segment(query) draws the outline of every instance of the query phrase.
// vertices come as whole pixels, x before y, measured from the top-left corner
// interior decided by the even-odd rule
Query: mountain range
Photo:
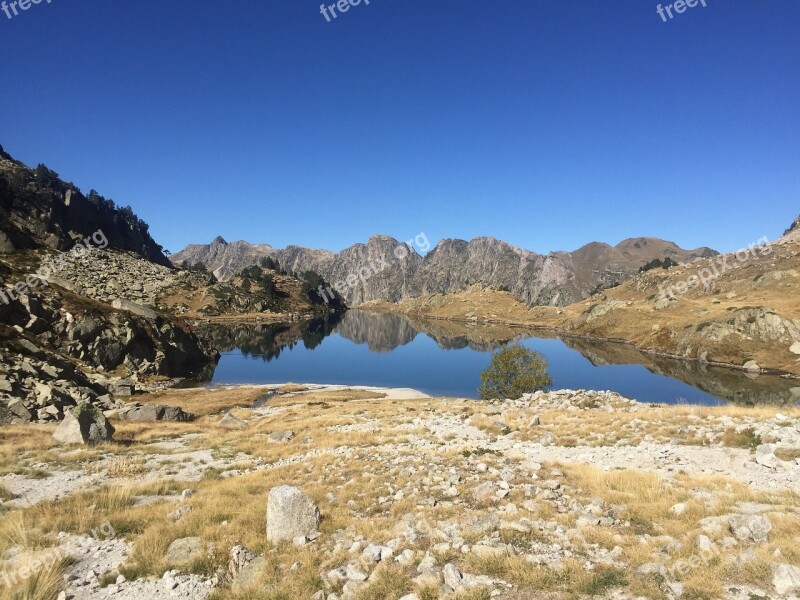
[[[244,269],[267,258],[275,260],[285,269],[295,273],[316,272],[332,285],[340,284],[339,293],[351,307],[371,301],[395,302],[430,294],[460,292],[474,285],[509,291],[526,304],[565,306],[580,300],[596,290],[613,286],[626,281],[650,261],[669,259],[679,263],[715,256],[718,252],[706,247],[686,251],[670,241],[646,237],[626,239],[615,246],[594,241],[573,252],[556,251],[543,256],[490,237],[480,237],[472,240],[444,239],[423,256],[410,246],[386,235],[375,235],[366,242],[353,245],[339,252],[293,246],[278,250],[269,245],[240,241],[229,243],[219,236],[209,244],[188,246],[170,257],[174,265],[203,265],[224,282]]]

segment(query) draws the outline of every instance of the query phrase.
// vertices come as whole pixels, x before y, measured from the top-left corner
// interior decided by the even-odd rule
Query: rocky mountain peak
[[[228,243],[222,236],[218,236],[210,243],[213,245],[228,245]]]

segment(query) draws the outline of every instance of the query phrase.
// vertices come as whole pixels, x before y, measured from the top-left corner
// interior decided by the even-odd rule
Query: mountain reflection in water
[[[742,372],[650,355],[625,344],[596,342],[571,338],[558,339],[553,333],[496,325],[477,325],[444,321],[425,321],[398,315],[351,310],[343,314],[301,322],[239,325],[204,325],[199,330],[223,355],[211,383],[276,383],[289,381],[416,388],[437,395],[475,397],[480,373],[489,363],[492,351],[509,344],[519,342],[547,355],[556,388],[610,389],[645,402],[704,404],[718,403],[792,405],[800,402],[800,381],[772,376],[752,376]]]

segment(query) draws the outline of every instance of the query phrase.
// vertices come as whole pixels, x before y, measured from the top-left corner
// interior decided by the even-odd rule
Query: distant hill
[[[207,245],[191,245],[171,257],[175,265],[202,263],[223,282],[248,266],[257,264],[266,256],[278,261],[283,268],[296,273],[315,271],[331,283],[343,281],[350,275],[368,273],[366,279],[346,288],[343,295],[349,306],[374,301],[394,302],[435,293],[455,293],[477,285],[509,291],[528,305],[567,305],[579,300],[596,290],[620,284],[638,272],[639,268],[655,259],[671,258],[677,262],[688,262],[696,258],[713,256],[717,253],[709,248],[685,250],[670,242],[654,238],[633,238],[622,242],[615,247],[599,242],[590,243],[574,252],[557,252],[542,256],[490,237],[469,240],[445,239],[423,257],[409,246],[406,259],[396,260],[393,252],[403,244],[389,236],[379,235],[371,237],[366,244],[356,244],[338,253],[295,246],[280,250],[264,244],[253,244],[242,241],[230,243],[219,237]],[[376,272],[375,265],[381,265],[381,259],[389,263]]]
[[[628,238],[615,246],[599,242],[592,242],[571,253],[576,276],[585,287],[595,285],[592,289],[612,287],[626,281],[642,267],[653,260],[669,258],[678,263],[687,263],[699,258],[707,258],[717,255],[716,251],[706,247],[689,250],[682,249],[673,242],[650,237]]]

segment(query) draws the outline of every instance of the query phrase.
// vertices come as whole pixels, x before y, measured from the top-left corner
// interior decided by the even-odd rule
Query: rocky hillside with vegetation
[[[71,249],[77,240],[82,240],[101,229],[111,248],[133,252],[152,262],[166,266],[170,264],[159,245],[151,238],[148,225],[134,214],[130,206],[120,207],[94,190],[85,195],[74,184],[63,181],[56,173],[42,164],[33,169],[12,158],[0,147],[0,253],[43,248],[63,251]]]
[[[174,269],[149,235],[147,225],[128,209],[120,209],[94,192],[86,196],[44,166],[31,170],[3,154],[0,158],[0,388],[0,423],[60,421],[74,406],[87,403],[104,410],[119,408],[132,394],[149,390],[171,379],[206,377],[218,358],[217,352],[201,340],[185,321],[175,319],[157,307],[158,295],[186,277]]]
[[[219,236],[207,245],[192,244],[171,256],[171,262],[177,266],[186,267],[202,265],[220,281],[224,282],[235,276],[247,267],[258,265],[265,259],[274,256],[274,250],[271,246],[264,244],[252,244],[242,241],[228,243],[223,237]]]
[[[542,255],[518,248],[494,238],[477,238],[470,241],[446,239],[422,256],[415,248],[388,236],[373,236],[366,244],[357,244],[338,253],[292,246],[282,250],[240,241],[229,244],[219,237],[208,245],[192,245],[172,256],[175,265],[201,263],[223,280],[231,277],[244,265],[258,264],[267,255],[292,273],[315,271],[332,284],[347,281],[348,276],[357,278],[353,283],[343,286],[341,295],[350,306],[377,300],[396,302],[429,294],[460,292],[474,285],[482,285],[509,291],[527,305],[567,305],[586,297],[593,291],[622,283],[651,261],[668,259],[681,262],[717,254],[710,249],[683,250],[673,243],[653,238],[639,238],[623,241],[615,247],[599,243],[589,244],[574,252],[558,252]]]
[[[338,297],[324,299],[317,289],[329,285],[317,275],[309,271],[301,278],[289,275],[269,259],[262,259],[261,264],[248,267],[220,283],[213,274],[208,273],[202,264],[192,266],[188,272],[195,275],[183,278],[177,285],[163,291],[159,303],[160,307],[174,315],[194,319],[221,321],[265,320],[280,321],[306,320],[345,310],[346,306]]]

